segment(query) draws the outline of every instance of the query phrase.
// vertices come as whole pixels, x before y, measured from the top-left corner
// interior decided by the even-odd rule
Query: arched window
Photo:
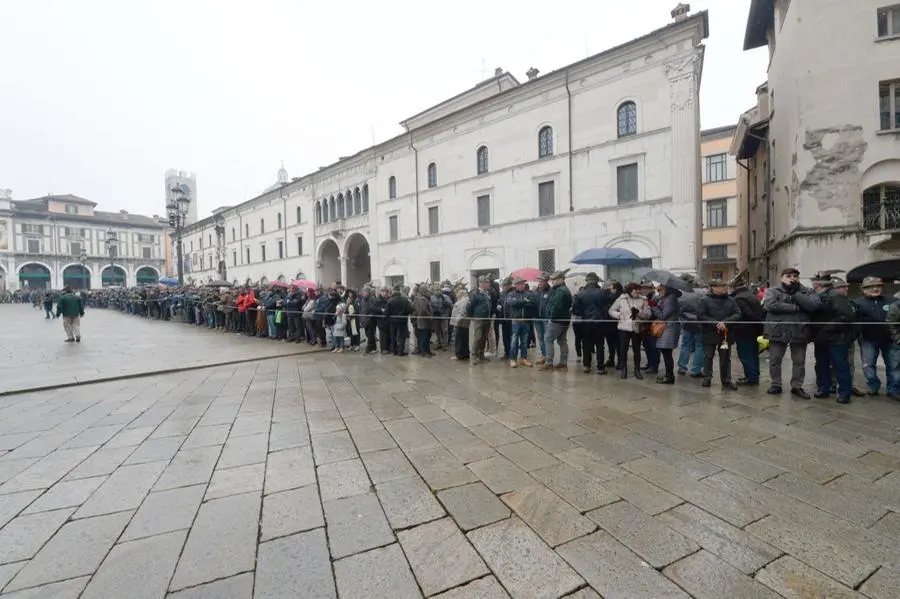
[[[333,195],[329,201],[329,220],[336,220],[337,216],[335,199]]]
[[[863,205],[863,228],[867,231],[888,231],[900,228],[900,184],[894,183],[889,183],[869,187],[862,193]]]
[[[265,230],[264,219],[261,218],[260,221],[260,234],[266,233],[265,232]]]
[[[322,212],[321,203],[318,201],[316,201],[315,206],[315,221],[317,225],[322,224]]]
[[[395,199],[397,196],[397,180],[395,176],[391,176],[388,181],[389,193],[389,199]]]
[[[369,209],[369,191],[368,184],[364,184],[362,190],[361,194],[362,198],[362,213],[368,213]]]
[[[428,164],[427,169],[427,182],[428,188],[433,188],[437,187],[437,165],[433,162]]]
[[[476,154],[477,170],[477,174],[486,174],[489,170],[489,158],[488,149],[486,146],[482,146],[477,149]]]
[[[246,223],[245,226],[245,238],[249,238],[250,236],[249,227],[249,223]]]
[[[209,246],[207,247],[212,247],[213,243],[212,242],[212,236],[213,235],[209,234]]]
[[[550,126],[546,126],[539,130],[539,158],[543,158],[552,156],[554,152],[553,143],[553,131]]]
[[[279,211],[279,213],[277,213],[277,229],[281,229],[282,227],[282,215]]]
[[[628,101],[620,105],[617,111],[618,136],[620,138],[637,134],[637,108],[634,102]]]
[[[232,229],[232,241],[236,241],[236,230],[233,226]]]
[[[354,196],[354,212],[359,215],[362,211],[362,207],[360,190],[357,186],[354,191],[353,198]]]
[[[348,190],[345,195],[346,201],[346,212],[348,217],[353,215],[358,212],[354,210],[353,199],[353,194],[351,190]]]
[[[344,198],[343,194],[339,194],[337,198],[337,218],[339,219],[344,218],[345,214],[345,205]]]

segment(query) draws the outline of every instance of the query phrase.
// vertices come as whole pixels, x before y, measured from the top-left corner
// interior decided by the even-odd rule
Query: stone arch
[[[325,238],[319,245],[317,249],[317,258],[318,280],[325,285],[330,285],[341,278],[341,266],[340,262],[342,258],[341,251],[336,241],[330,238]]]
[[[640,279],[640,271],[645,268],[662,267],[660,263],[660,254],[657,244],[647,237],[639,235],[629,234],[617,236],[604,243],[605,248],[618,248],[631,251],[643,260],[644,264],[624,267],[614,267],[608,266],[604,267],[604,278],[619,280],[623,285],[630,281],[636,281]]]
[[[0,291],[5,291],[7,288],[7,274],[5,268],[0,264]]]
[[[286,282],[286,278],[284,274],[279,273],[276,280],[283,283]]]
[[[118,264],[106,265],[101,272],[101,283],[103,287],[114,286],[125,286],[127,281],[127,272],[124,267]]]
[[[20,288],[37,289],[48,289],[52,288],[52,283],[51,276],[52,270],[47,264],[37,261],[31,261],[17,267],[16,272]]]
[[[149,284],[158,283],[160,276],[160,272],[156,267],[148,265],[140,265],[135,271],[135,281],[138,285],[143,284]]]
[[[91,284],[92,272],[88,267],[79,263],[68,263],[62,269],[62,285],[71,287],[74,289],[91,289]]]
[[[259,280],[259,285],[260,287],[264,287],[268,285],[269,281],[267,276],[266,275],[262,275]]]
[[[893,158],[880,161],[875,163],[870,166],[862,173],[860,181],[860,192],[877,185],[884,184],[891,184],[900,185],[900,159]]]
[[[342,254],[347,262],[347,279],[346,284],[349,288],[358,289],[364,284],[372,280],[372,276],[370,252],[370,246],[369,241],[365,235],[359,232],[355,232],[347,237],[344,246]]]
[[[482,250],[472,255],[468,261],[469,270],[478,270],[499,269],[502,263],[501,259],[495,252],[488,250]]]

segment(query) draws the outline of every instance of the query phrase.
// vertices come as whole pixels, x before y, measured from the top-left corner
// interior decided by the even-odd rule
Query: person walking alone
[[[82,299],[77,295],[73,294],[71,288],[67,286],[63,289],[63,293],[59,298],[57,304],[56,317],[62,316],[64,329],[67,336],[65,342],[81,342],[80,323],[80,318],[84,316],[84,305]]]

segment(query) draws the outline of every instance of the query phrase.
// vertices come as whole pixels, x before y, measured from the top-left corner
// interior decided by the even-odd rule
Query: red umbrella
[[[521,278],[527,281],[531,281],[539,279],[542,273],[541,269],[526,267],[512,271],[509,276],[513,278]]]
[[[302,288],[308,290],[314,290],[317,288],[317,284],[312,281],[304,279],[299,279],[291,281],[291,286]]]
[[[290,286],[288,284],[280,281],[275,281],[271,283],[270,282],[269,288],[273,288],[277,287],[286,289]]]

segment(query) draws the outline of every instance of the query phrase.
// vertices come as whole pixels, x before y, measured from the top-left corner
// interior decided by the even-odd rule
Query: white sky
[[[0,188],[12,188],[14,200],[69,192],[99,202],[99,209],[164,214],[164,170],[174,168],[197,172],[200,215],[251,198],[273,183],[282,160],[291,176],[299,176],[400,133],[399,121],[466,89],[502,67],[524,82],[529,66],[548,72],[666,25],[677,0],[559,0],[547,3],[500,0],[464,0],[436,4],[405,0],[326,2],[307,0],[0,0]],[[737,123],[739,114],[755,104],[754,89],[766,79],[767,51],[741,51],[749,0],[692,0],[692,10],[710,10],[710,27],[701,92],[703,128]]]

